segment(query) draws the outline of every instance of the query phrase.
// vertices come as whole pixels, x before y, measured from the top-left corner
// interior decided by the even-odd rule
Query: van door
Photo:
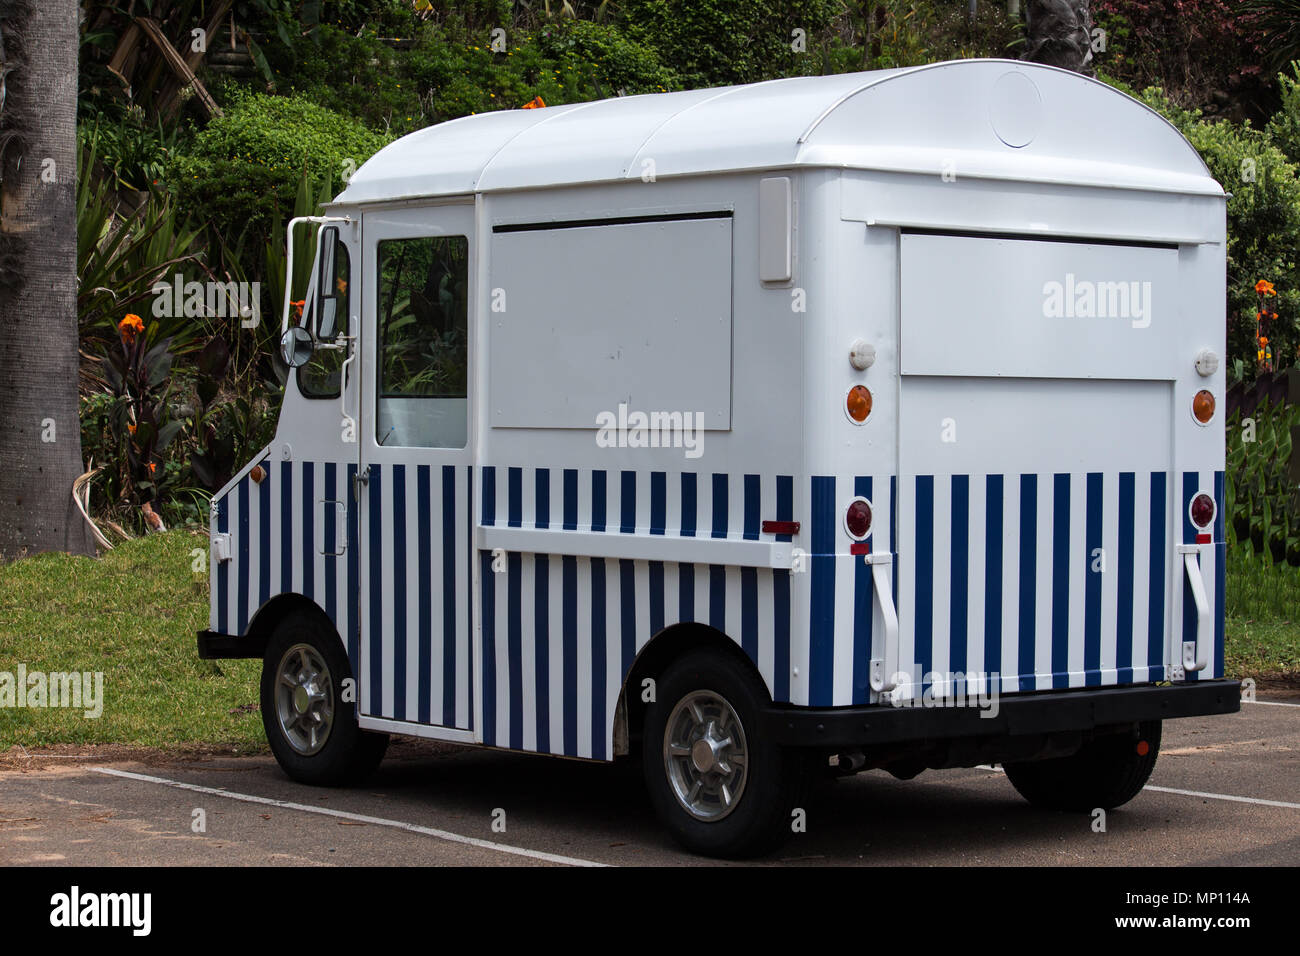
[[[472,738],[472,664],[470,638],[470,469],[473,458],[470,397],[470,340],[475,293],[474,205],[468,202],[366,212],[363,223],[362,398],[359,426],[360,468],[357,492],[360,510],[361,602],[359,701],[363,727],[411,731],[411,723],[459,730],[437,735],[459,740]]]
[[[937,684],[952,695],[987,674],[1001,693],[1169,680],[1173,639],[1173,559],[1183,498],[1173,483],[1176,436],[1195,426],[1176,401],[1193,366],[1182,337],[1190,306],[1180,298],[1177,247],[902,232],[901,241],[899,452],[900,670],[910,672],[912,697]]]

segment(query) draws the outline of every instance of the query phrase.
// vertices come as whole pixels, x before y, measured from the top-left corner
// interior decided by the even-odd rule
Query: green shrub
[[[1266,129],[1269,140],[1285,154],[1292,163],[1300,163],[1300,81],[1300,62],[1290,64],[1293,76],[1282,74],[1278,76],[1281,104],[1279,109],[1269,120]]]
[[[255,94],[242,97],[195,136],[191,149],[172,164],[170,179],[190,216],[211,224],[217,233],[230,237],[241,235],[246,229],[265,234],[276,211],[292,207],[305,169],[311,177],[341,183],[349,160],[358,167],[389,140],[354,121],[302,98]]]
[[[1300,344],[1300,278],[1295,247],[1300,234],[1300,181],[1297,168],[1264,132],[1245,124],[1239,126],[1224,120],[1205,121],[1199,111],[1178,108],[1157,88],[1148,88],[1138,98],[1170,120],[1198,151],[1214,177],[1230,195],[1227,204],[1228,259],[1227,272],[1228,360],[1242,359],[1250,378],[1258,368],[1255,337],[1258,301],[1255,285],[1261,279],[1274,283],[1278,296],[1269,304],[1280,316],[1268,329],[1276,369],[1295,365]],[[1111,84],[1130,93],[1122,84]]]
[[[625,0],[621,7],[628,37],[658,51],[660,60],[683,77],[688,88],[747,83],[773,78],[820,72],[822,58],[813,54],[814,37],[825,30],[841,10],[840,4],[831,0]],[[808,49],[802,53],[792,49],[795,29],[803,29]]]
[[[1291,430],[1300,424],[1300,405],[1265,403],[1243,418],[1239,411],[1227,422],[1227,481],[1225,511],[1225,522],[1229,544],[1247,544],[1267,561],[1300,565],[1300,494],[1288,479],[1288,464],[1292,451]]]

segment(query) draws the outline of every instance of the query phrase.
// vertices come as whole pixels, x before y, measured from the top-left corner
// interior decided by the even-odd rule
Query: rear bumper
[[[958,738],[1023,736],[1088,731],[1100,727],[1183,717],[1234,713],[1240,710],[1240,681],[1214,680],[1162,686],[1153,685],[1065,690],[998,696],[995,708],[885,705],[839,708],[772,707],[765,714],[765,731],[783,745],[825,748],[860,748],[903,742],[937,741]]]
[[[197,633],[198,654],[200,659],[258,658],[262,656],[263,642],[249,636],[232,636],[206,630]]]

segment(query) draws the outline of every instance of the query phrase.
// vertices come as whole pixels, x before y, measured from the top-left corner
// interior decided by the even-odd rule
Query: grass
[[[29,672],[103,672],[102,715],[87,719],[83,709],[0,707],[0,754],[17,744],[27,748],[63,744],[117,744],[174,749],[190,745],[261,749],[266,743],[257,707],[260,661],[205,661],[198,659],[195,633],[208,625],[208,575],[193,572],[193,548],[207,554],[207,536],[177,530],[124,543],[97,560],[60,554],[44,554],[0,567],[0,671],[14,673],[21,662]]]
[[[259,661],[203,661],[197,658],[194,632],[206,626],[208,610],[207,576],[193,571],[193,548],[206,553],[207,537],[182,530],[128,541],[98,560],[49,553],[0,567],[0,672],[15,672],[20,662],[33,671],[103,672],[103,714],[95,720],[72,708],[0,708],[0,754],[15,744],[28,748],[65,744],[113,744],[172,749],[190,747],[262,750],[265,740],[257,707]],[[1228,556],[1226,665],[1229,677],[1300,678],[1300,569],[1270,566],[1246,549]]]
[[[1226,635],[1225,668],[1229,676],[1261,679],[1300,678],[1300,569],[1284,565],[1272,565],[1247,547],[1231,550],[1229,554],[1226,590]]]

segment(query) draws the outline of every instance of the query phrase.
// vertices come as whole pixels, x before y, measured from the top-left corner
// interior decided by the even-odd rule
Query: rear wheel
[[[1019,793],[1032,804],[1048,809],[1085,812],[1098,808],[1109,810],[1127,803],[1139,793],[1151,775],[1157,758],[1161,739],[1161,721],[1139,723],[1137,730],[1094,738],[1072,756],[1033,762],[1005,764],[1004,769],[1008,778]]]
[[[759,730],[760,715],[768,699],[763,683],[730,655],[711,649],[692,652],[670,666],[659,681],[655,700],[647,708],[642,756],[646,785],[657,814],[675,839],[693,852],[722,857],[748,856],[774,849],[791,831],[791,814],[797,803],[801,782],[802,756],[767,742]]]
[[[280,766],[294,781],[329,786],[358,782],[372,772],[382,760],[389,737],[364,731],[357,726],[354,691],[345,697],[344,680],[351,677],[349,663],[336,635],[306,615],[289,617],[276,628],[265,652],[261,682],[261,710],[268,741]]]

